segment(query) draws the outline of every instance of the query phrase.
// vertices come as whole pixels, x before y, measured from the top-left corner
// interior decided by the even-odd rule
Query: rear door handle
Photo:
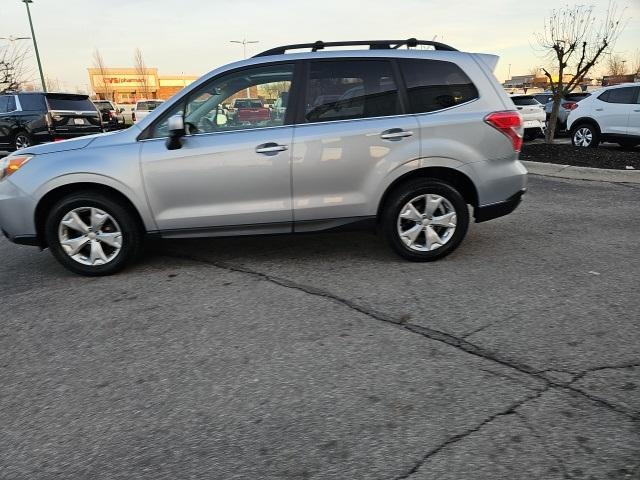
[[[603,108],[596,108],[595,111],[603,111]]]
[[[404,130],[399,128],[394,128],[383,131],[380,135],[381,139],[394,140],[399,140],[403,138],[412,136],[414,132]]]
[[[632,111],[636,112],[640,112],[640,109],[635,109]]]
[[[285,151],[289,148],[285,145],[280,145],[273,142],[263,144],[259,145],[255,148],[256,153],[267,154],[273,154],[277,153],[281,151]]]

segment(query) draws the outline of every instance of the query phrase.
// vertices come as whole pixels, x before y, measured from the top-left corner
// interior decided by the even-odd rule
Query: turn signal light
[[[20,155],[16,156],[11,156],[0,159],[0,181],[11,175],[20,169],[28,160],[32,158],[32,155]]]
[[[522,135],[523,131],[523,125],[521,115],[516,111],[500,111],[488,114],[485,118],[485,122],[495,128],[508,137],[511,141],[513,148],[516,152],[520,152],[523,141]]]

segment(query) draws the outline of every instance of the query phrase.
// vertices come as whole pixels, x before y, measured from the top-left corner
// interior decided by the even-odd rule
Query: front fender
[[[140,216],[147,231],[153,231],[158,229],[149,207],[142,189],[138,191],[131,188],[121,181],[109,176],[100,174],[79,172],[77,173],[64,174],[54,178],[37,188],[33,194],[38,203],[44,196],[58,188],[78,184],[94,184],[109,187],[117,191],[128,199],[136,209]]]

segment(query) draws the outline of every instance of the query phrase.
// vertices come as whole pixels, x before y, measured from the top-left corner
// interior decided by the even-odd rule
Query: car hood
[[[129,139],[130,134],[134,136],[141,132],[137,129],[128,135],[124,135],[127,130],[121,130],[116,132],[98,133],[94,135],[87,135],[83,137],[73,138],[58,142],[44,143],[40,145],[35,145],[32,147],[24,148],[15,152],[19,154],[28,153],[35,155],[41,155],[47,153],[52,153],[65,152],[71,150],[79,150],[88,146],[97,141],[102,145],[105,144],[118,143],[118,141]]]
[[[15,153],[24,154],[28,153],[31,154],[42,154],[53,153],[71,150],[75,150],[84,148],[94,141],[95,138],[101,134],[96,135],[91,135],[67,140],[48,143],[38,145],[25,148],[18,151]]]

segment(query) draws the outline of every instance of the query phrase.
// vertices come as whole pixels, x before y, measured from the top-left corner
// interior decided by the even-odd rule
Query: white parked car
[[[640,82],[617,85],[604,88],[595,92],[589,97],[581,101],[578,107],[571,111],[567,120],[567,126],[571,133],[572,144],[576,146],[596,148],[600,142],[614,142],[624,147],[633,147],[640,144]]]
[[[524,140],[531,140],[543,134],[546,116],[543,103],[542,105],[533,95],[513,95],[511,98],[521,116],[522,116],[524,129]]]
[[[163,103],[163,100],[138,100],[135,106],[132,110],[132,119],[133,123],[136,123],[147,116],[152,111],[156,108]]]

